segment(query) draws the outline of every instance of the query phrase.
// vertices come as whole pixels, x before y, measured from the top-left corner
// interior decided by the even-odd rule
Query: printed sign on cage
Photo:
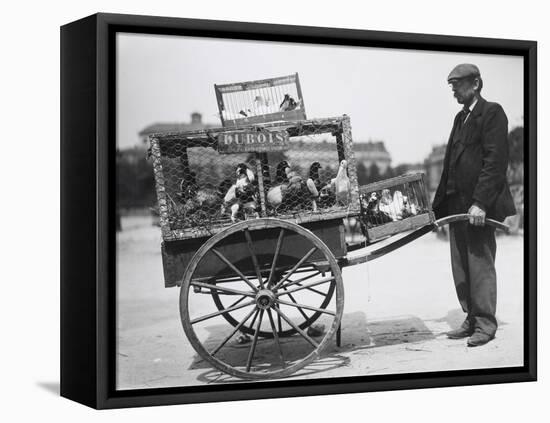
[[[249,131],[227,132],[218,135],[217,139],[218,143],[218,152],[224,154],[254,152],[262,152],[283,151],[289,149],[289,136],[287,130],[281,131]]]

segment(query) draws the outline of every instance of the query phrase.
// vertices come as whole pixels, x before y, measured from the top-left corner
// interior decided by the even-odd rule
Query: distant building
[[[426,171],[427,188],[431,196],[433,196],[438,186],[443,169],[443,165],[446,147],[446,144],[433,146],[432,150],[424,162],[424,166]]]
[[[354,142],[353,147],[354,153],[357,163],[362,162],[364,166],[368,169],[375,163],[381,174],[385,173],[391,164],[391,157],[389,153],[386,149],[383,141],[369,141],[367,142]]]
[[[191,131],[211,128],[219,125],[206,124],[202,120],[202,114],[197,112],[191,113],[191,121],[188,123],[181,122],[177,123],[169,123],[163,122],[151,124],[138,133],[141,140],[141,145],[147,148],[149,143],[148,136],[151,134],[158,133]]]

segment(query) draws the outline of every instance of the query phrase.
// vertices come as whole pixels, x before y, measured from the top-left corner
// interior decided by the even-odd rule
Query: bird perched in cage
[[[334,206],[336,203],[336,197],[335,192],[330,183],[328,183],[322,187],[319,191],[318,205],[322,208],[328,208]]]
[[[379,208],[395,221],[417,214],[416,206],[410,202],[407,196],[403,195],[400,190],[395,190],[392,197],[389,189],[384,189],[381,196]]]
[[[417,213],[416,205],[410,202],[408,196],[402,194],[402,192],[398,190],[394,192],[392,204],[395,209],[398,210],[397,215],[397,220],[405,218],[416,215]]]
[[[348,205],[350,201],[351,185],[349,177],[347,168],[348,164],[346,160],[342,160],[339,167],[338,172],[336,177],[331,180],[330,184],[331,190],[335,195],[336,202],[342,205]]]
[[[377,192],[373,192],[367,196],[363,194],[360,195],[360,202],[362,210],[362,215],[366,217],[366,220],[369,225],[367,226],[374,226],[387,223],[394,221],[388,214],[380,209],[380,197]]]
[[[196,174],[192,171],[188,171],[185,175],[180,182],[179,187],[179,192],[176,193],[176,196],[179,201],[183,203],[188,200],[194,197],[197,193],[198,187],[196,180]]]
[[[196,193],[194,199],[197,203],[199,208],[210,214],[214,214],[219,205],[220,198],[217,189],[213,186],[207,186],[200,187]]]
[[[223,200],[223,199],[229,190],[233,185],[233,179],[231,178],[226,178],[222,180],[218,186],[217,190],[219,198]]]
[[[316,207],[315,199],[318,195],[318,191],[316,188],[314,183],[309,183],[302,178],[303,177],[296,172],[291,170],[290,166],[284,169],[288,180],[288,189],[286,197],[283,202],[288,198],[289,208],[301,207],[300,208]]]
[[[241,163],[237,165],[235,172],[236,174],[236,179],[235,184],[231,185],[223,199],[222,210],[222,214],[224,214],[228,206],[231,211],[231,221],[236,222],[239,211],[251,213],[256,217],[260,217],[256,210],[257,208],[257,199],[254,173],[249,169],[245,163]]]
[[[182,212],[184,216],[188,217],[192,215],[196,218],[206,218],[216,213],[221,199],[216,188],[209,186],[202,186],[204,187],[194,189],[191,191],[184,191],[184,193],[179,193],[178,199],[182,204],[179,208],[180,212]]]
[[[299,105],[299,103],[295,101],[293,97],[292,98],[289,94],[285,94],[282,102],[280,105],[279,110],[280,112],[289,111],[296,109]]]
[[[179,204],[177,206],[174,202],[174,206],[185,216],[189,215],[195,211],[199,205],[195,198],[197,194],[198,190],[198,186],[196,180],[196,176],[195,172],[189,170],[182,179],[179,184],[179,191],[175,193],[175,197]]]
[[[379,210],[385,213],[394,221],[398,220],[398,215],[400,210],[399,205],[394,203],[391,193],[389,189],[383,189],[381,194],[381,198],[379,200]]]
[[[260,95],[258,95],[254,98],[253,103],[252,110],[253,114],[258,115],[270,113],[270,109],[271,101],[269,98],[265,98]]]
[[[394,209],[395,213],[395,220],[401,220],[403,217],[403,213],[405,210],[405,198],[401,191],[400,190],[396,190],[393,195],[392,204],[392,208]]]
[[[320,162],[313,162],[310,167],[309,172],[309,176],[306,182],[308,189],[312,196],[312,207],[314,212],[318,211],[317,204],[317,200],[319,197],[319,193],[322,187],[322,184],[320,178],[319,171],[321,167]]]
[[[291,170],[290,166],[286,160],[279,162],[276,171],[275,184],[268,190],[266,198],[268,204],[279,211],[301,208],[307,208],[316,194],[318,195],[316,188],[307,183],[297,172]]]
[[[326,183],[321,180],[320,173],[322,167],[319,162],[313,162],[310,167],[309,172],[309,176],[306,182],[309,191],[313,199],[312,204],[313,210],[316,211],[319,205],[322,208],[327,208],[333,206],[336,200],[335,193],[335,186],[331,188],[331,183]]]
[[[246,117],[250,116],[254,114],[251,109],[246,109],[246,111],[242,110],[239,111],[239,115],[241,115],[245,117]]]
[[[319,191],[323,188],[323,184],[320,178],[320,170],[322,167],[319,162],[313,162],[309,169],[309,176],[307,180],[308,186],[311,186],[311,189],[315,188],[315,191],[312,191],[316,197],[319,195]]]
[[[268,191],[266,196],[266,200],[269,205],[276,209],[278,209],[283,204],[283,200],[286,194],[288,187],[288,179],[286,169],[290,167],[287,161],[283,160],[277,165],[275,179],[274,184]]]

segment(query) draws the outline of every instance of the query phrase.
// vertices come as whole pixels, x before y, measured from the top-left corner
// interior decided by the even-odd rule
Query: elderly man
[[[447,80],[458,103],[464,108],[456,115],[446,150],[442,175],[433,203],[433,209],[437,218],[453,214],[466,213],[470,215],[469,221],[458,222],[450,225],[450,242],[452,271],[458,299],[467,317],[459,328],[447,333],[448,337],[454,339],[468,338],[468,346],[481,346],[494,338],[497,329],[496,310],[496,296],[497,292],[495,264],[496,242],[493,228],[485,224],[485,217],[502,221],[507,216],[515,214],[515,208],[506,177],[508,163],[507,118],[500,104],[487,101],[480,96],[483,83],[478,67],[472,64],[460,64],[451,71]]]

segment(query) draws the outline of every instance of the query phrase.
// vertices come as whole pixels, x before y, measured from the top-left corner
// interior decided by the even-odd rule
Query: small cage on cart
[[[306,119],[305,106],[300,84],[299,75],[295,74],[280,77],[258,80],[226,84],[215,84],[215,90],[221,122],[224,127],[235,127],[244,125],[277,121],[297,121]]]
[[[360,193],[361,219],[363,231],[369,242],[373,242],[398,233],[412,230],[430,224],[435,220],[426,191],[423,172],[399,176],[359,187]]]

